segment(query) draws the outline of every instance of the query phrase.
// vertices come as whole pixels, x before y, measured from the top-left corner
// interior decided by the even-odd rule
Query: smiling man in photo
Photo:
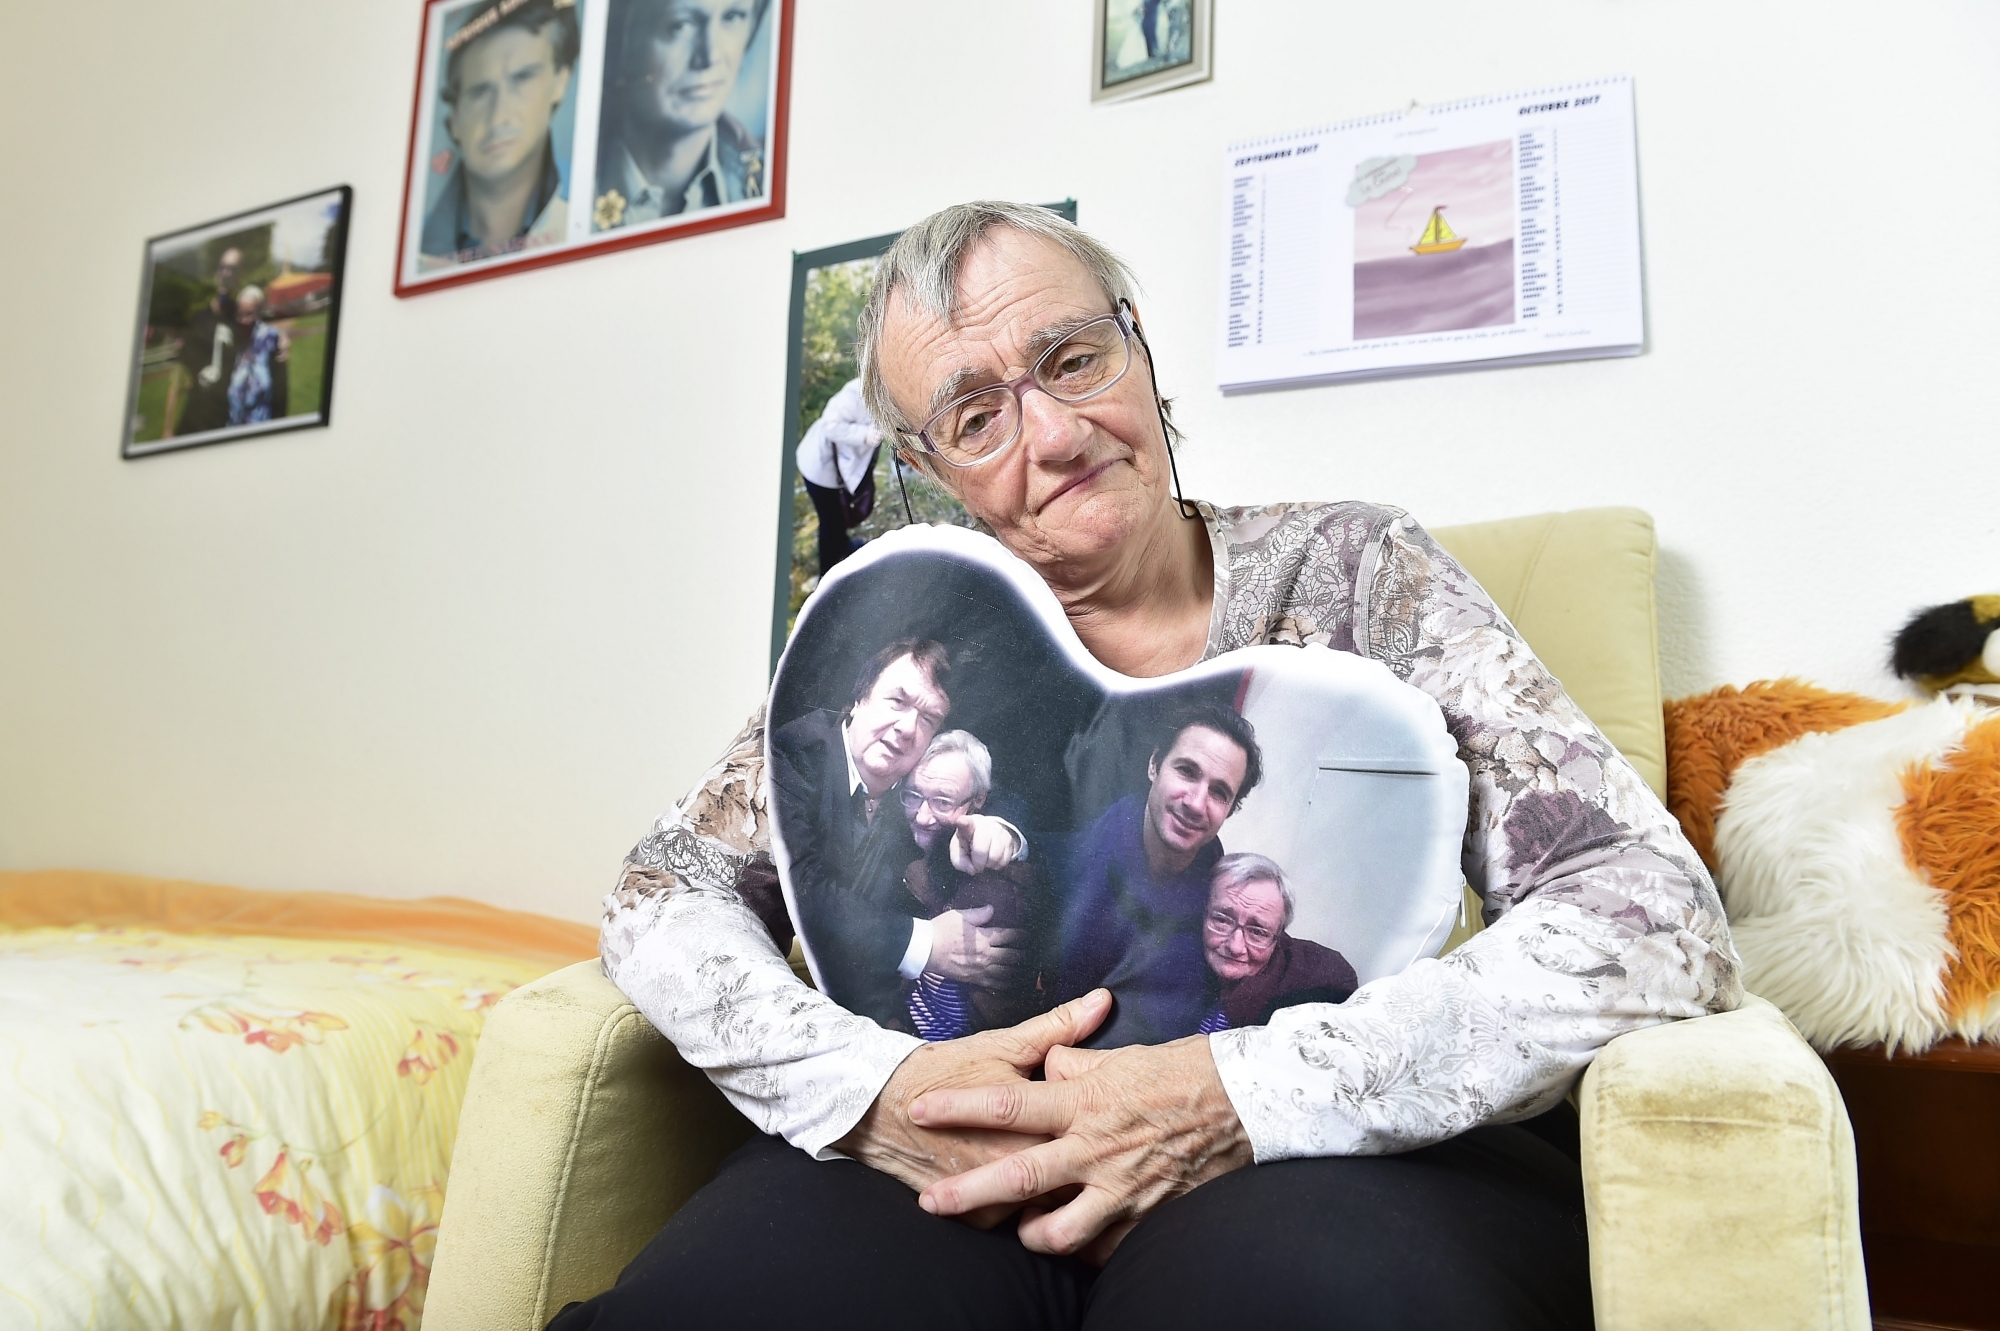
[[[572,84],[580,44],[574,0],[495,0],[471,10],[446,38],[447,60],[440,98],[447,105],[446,128],[457,152],[447,180],[426,218],[420,252],[428,265],[459,263],[563,240],[568,216],[564,182],[552,145],[551,125]]]
[[[1174,713],[1148,758],[1146,795],[1129,795],[1110,806],[1076,840],[1067,874],[1058,1001],[1080,996],[1102,986],[1116,999],[1112,1014],[1089,1043],[1098,1047],[1160,1042],[1192,1035],[1206,1014],[1209,986],[1200,930],[1209,905],[1211,874],[1222,853],[1220,828],[1262,777],[1262,757],[1252,726],[1238,712],[1209,703]]]
[[[765,16],[769,0],[618,0],[611,11],[605,63],[606,83],[593,212],[593,229],[604,231],[763,196],[765,145],[725,109],[736,89],[746,55]]]

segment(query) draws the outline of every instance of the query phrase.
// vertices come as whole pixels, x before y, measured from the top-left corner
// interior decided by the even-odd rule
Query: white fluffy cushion
[[[1905,861],[1894,814],[1904,800],[1900,776],[1913,762],[1934,761],[1960,743],[1967,729],[1987,714],[1970,701],[1942,700],[1833,733],[1810,734],[1742,764],[1733,777],[1715,833],[1721,886],[1747,989],[1772,1000],[1821,1050],[1845,1044],[1927,1047],[1949,1031],[1942,975],[1953,956],[1944,896]],[[1986,1024],[1975,1017],[1960,1023],[1970,1036]]]

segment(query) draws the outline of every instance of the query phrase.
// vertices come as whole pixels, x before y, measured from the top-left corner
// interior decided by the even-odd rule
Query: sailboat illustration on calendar
[[[1456,234],[1442,216],[1444,205],[1436,205],[1418,243],[1409,247],[1414,254],[1424,255],[1453,252],[1466,245],[1466,238]]]

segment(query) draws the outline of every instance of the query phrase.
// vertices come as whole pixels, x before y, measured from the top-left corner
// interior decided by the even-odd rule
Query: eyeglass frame
[[[1243,935],[1246,943],[1254,947],[1272,946],[1283,930],[1263,931],[1262,927],[1230,919],[1219,912],[1211,910],[1204,915],[1203,926],[1206,931],[1220,941],[1225,941],[1239,932]],[[1261,943],[1252,928],[1266,934]]]
[[[919,809],[929,806],[934,817],[942,820],[969,806],[977,796],[968,796],[962,799],[950,802],[946,810],[940,811],[936,806],[936,801],[944,799],[942,795],[924,796],[915,790],[907,788],[900,793],[900,803],[907,816],[913,816]]]
[[[1025,417],[1025,397],[1030,388],[1048,393],[1052,399],[1068,406],[1090,401],[1117,386],[1133,366],[1132,344],[1136,339],[1151,369],[1150,349],[1134,318],[1129,301],[1121,297],[1113,311],[1084,322],[1042,353],[1026,373],[1009,382],[987,385],[959,395],[930,414],[923,426],[914,431],[898,428],[894,431],[901,439],[915,441],[923,452],[961,471],[983,465],[1006,453],[1020,437]],[[1116,324],[1126,349],[1127,362],[1109,382],[1077,398],[1062,398],[1036,380],[1037,371],[1076,334],[1105,320]],[[944,415],[972,399],[1001,389],[1013,393],[1021,410],[1013,435],[986,455],[962,464],[945,455],[929,437],[929,427]]]

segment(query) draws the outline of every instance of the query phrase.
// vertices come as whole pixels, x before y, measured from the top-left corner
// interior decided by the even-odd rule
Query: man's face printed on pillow
[[[949,701],[908,654],[890,663],[877,678],[868,697],[855,705],[848,726],[848,746],[857,769],[872,792],[879,794],[910,773],[949,713]]]
[[[1231,812],[1247,770],[1247,756],[1234,740],[1204,726],[1191,726],[1178,735],[1164,758],[1156,760],[1149,769],[1151,785],[1147,803],[1147,818],[1153,834],[1165,848],[1177,856],[1191,856],[1216,836]]]

